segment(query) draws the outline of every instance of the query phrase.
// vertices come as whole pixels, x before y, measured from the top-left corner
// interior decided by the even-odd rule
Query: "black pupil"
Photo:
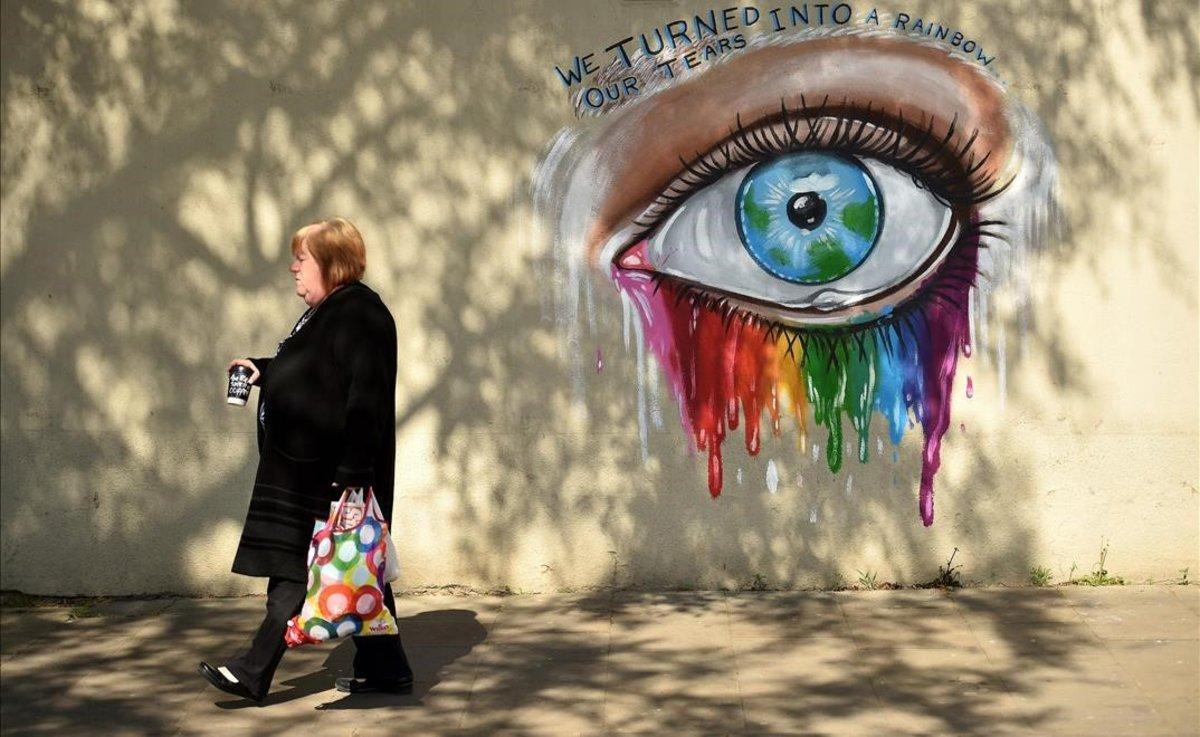
[[[809,191],[795,194],[789,200],[787,206],[787,214],[790,221],[798,227],[807,230],[812,230],[819,226],[825,218],[827,210],[827,203],[817,193]]]

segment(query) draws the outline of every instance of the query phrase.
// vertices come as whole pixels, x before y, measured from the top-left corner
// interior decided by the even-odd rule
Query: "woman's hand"
[[[243,366],[251,369],[252,373],[249,379],[249,384],[256,384],[261,374],[257,366],[251,361],[247,359],[233,359],[227,366],[227,373],[235,366]]]

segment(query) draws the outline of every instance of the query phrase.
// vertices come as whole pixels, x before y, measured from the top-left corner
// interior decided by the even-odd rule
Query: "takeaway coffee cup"
[[[253,373],[250,368],[240,365],[236,365],[229,372],[227,395],[227,403],[240,406],[246,405],[250,394],[250,377]]]

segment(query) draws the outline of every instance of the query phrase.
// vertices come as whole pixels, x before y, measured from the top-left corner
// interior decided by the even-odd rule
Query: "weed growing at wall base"
[[[1030,569],[1030,584],[1034,586],[1041,587],[1047,586],[1053,580],[1053,575],[1049,568],[1042,566],[1036,566]]]
[[[939,566],[937,577],[921,586],[923,588],[961,588],[963,585],[959,577],[958,571],[962,568],[962,565],[954,565],[953,561],[959,550],[956,546],[952,552],[947,562],[944,566]]]
[[[1107,542],[1103,542],[1099,555],[1099,559],[1092,572],[1086,576],[1078,579],[1073,578],[1076,564],[1072,563],[1071,574],[1068,583],[1073,583],[1078,585],[1093,586],[1120,585],[1126,584],[1126,580],[1122,577],[1110,575],[1106,567],[1106,562],[1109,546]]]

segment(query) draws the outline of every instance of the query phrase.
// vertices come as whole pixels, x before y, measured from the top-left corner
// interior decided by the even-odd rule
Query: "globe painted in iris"
[[[790,282],[811,285],[828,283],[846,276],[867,258],[880,233],[883,213],[875,183],[866,169],[854,159],[834,154],[806,152],[782,156],[754,166],[739,187],[736,198],[738,232],[744,247],[759,266],[776,277]]]

